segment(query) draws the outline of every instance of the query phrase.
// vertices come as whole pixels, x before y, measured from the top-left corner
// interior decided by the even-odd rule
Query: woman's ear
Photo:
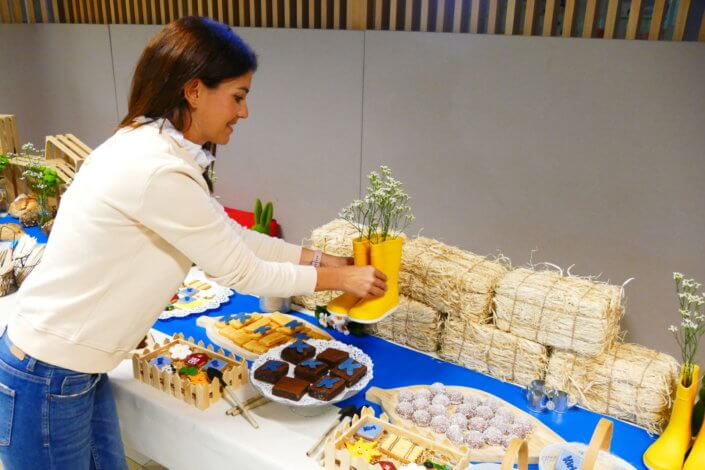
[[[184,96],[187,101],[192,109],[198,109],[199,98],[203,87],[203,82],[199,79],[192,79],[185,84],[184,91]]]

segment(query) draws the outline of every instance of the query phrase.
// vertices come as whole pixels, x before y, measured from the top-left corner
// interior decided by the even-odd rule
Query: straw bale
[[[524,386],[528,385],[532,380],[543,378],[548,360],[547,348],[542,345],[513,335],[502,331],[489,324],[476,324],[462,319],[455,315],[451,315],[447,318],[441,337],[439,356],[446,360],[476,371],[491,375],[504,381],[515,383]]]
[[[404,246],[402,268],[400,275],[400,290],[404,295],[431,306],[440,311],[449,315],[459,315],[461,319],[483,323],[489,319],[492,296],[497,284],[508,270],[500,263],[429,238],[419,237],[407,242]]]
[[[605,352],[614,344],[619,332],[619,323],[624,313],[622,287],[573,276],[567,276],[551,271],[537,271],[521,268],[510,272],[502,278],[497,287],[494,302],[494,313],[495,323],[499,329],[548,346],[573,351],[585,356],[593,357]]]
[[[434,352],[438,350],[440,335],[442,330],[444,314],[420,302],[401,296],[399,306],[395,312],[380,322],[373,324],[365,325],[364,329],[368,333],[409,347],[423,352]]]
[[[657,352],[636,344],[620,343],[606,353],[594,358],[585,358],[571,352],[557,350],[551,355],[546,377],[547,386],[563,390],[579,400],[582,406],[593,411],[613,416],[642,426],[652,433],[659,433],[668,421],[679,369],[678,362],[670,355]]]

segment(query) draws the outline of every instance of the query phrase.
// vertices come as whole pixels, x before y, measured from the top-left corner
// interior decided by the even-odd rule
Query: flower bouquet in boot
[[[329,312],[339,315],[349,315],[349,320],[359,323],[374,323],[380,321],[395,311],[399,303],[399,289],[398,284],[403,243],[402,231],[414,220],[409,204],[410,197],[405,193],[402,183],[392,177],[390,168],[381,165],[380,172],[372,171],[368,177],[370,185],[364,199],[356,200],[340,213],[340,217],[352,224],[360,234],[353,242],[353,256],[355,265],[372,265],[387,276],[387,290],[383,296],[371,298],[360,299],[346,293],[332,300],[327,307]]]
[[[681,318],[681,328],[674,326],[669,327],[681,349],[683,359],[679,381],[669,423],[660,437],[648,448],[643,457],[644,464],[651,470],[692,470],[705,468],[705,439],[701,432],[684,468],[684,458],[690,446],[692,433],[691,424],[694,403],[699,381],[699,366],[694,363],[700,338],[705,331],[705,318],[702,312],[702,307],[705,302],[702,295],[695,294],[700,285],[691,279],[685,279],[681,273],[674,273],[679,302],[679,311]]]

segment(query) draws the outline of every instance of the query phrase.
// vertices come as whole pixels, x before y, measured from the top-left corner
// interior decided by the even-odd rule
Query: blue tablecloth
[[[372,336],[345,336],[336,332],[331,332],[335,339],[355,345],[367,353],[374,361],[374,378],[367,387],[393,388],[410,385],[427,384],[438,381],[446,384],[472,387],[486,391],[528,412],[521,388],[484,375]],[[564,414],[546,412],[533,415],[568,441],[588,442],[595,427],[602,415],[576,408]],[[646,469],[642,462],[642,455],[655,438],[636,426],[613,419],[614,425],[614,434],[611,451],[640,469]],[[155,322],[154,328],[167,334],[182,333],[187,337],[191,336],[197,341],[202,340],[207,344],[211,344],[203,328],[196,326],[195,321],[199,314],[184,318],[176,318]],[[259,303],[256,297],[236,293],[227,304],[207,313],[211,316],[219,316],[241,312],[259,312]],[[370,404],[365,401],[364,391],[337,406]],[[27,230],[41,242],[46,242],[46,237],[35,229]],[[309,322],[315,322],[314,318],[299,312],[291,313]],[[0,223],[17,221],[10,218],[0,218]]]

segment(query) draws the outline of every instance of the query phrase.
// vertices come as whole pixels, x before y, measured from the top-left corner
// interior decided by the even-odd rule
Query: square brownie
[[[309,387],[309,395],[319,400],[328,401],[336,396],[345,389],[345,381],[341,378],[328,375],[324,377]]]
[[[331,369],[331,375],[339,377],[345,381],[347,386],[349,387],[358,382],[361,378],[365,376],[367,372],[367,367],[351,358],[348,358],[337,366]]]
[[[306,392],[309,387],[309,382],[297,378],[287,377],[283,377],[272,387],[272,393],[273,395],[289,399],[295,401],[299,401]]]
[[[326,363],[313,359],[308,359],[296,365],[294,371],[294,376],[298,378],[312,382],[319,380],[322,376],[326,374],[329,368]]]
[[[314,356],[316,351],[314,347],[302,340],[297,340],[282,350],[281,354],[281,358],[292,363],[297,364]]]
[[[350,356],[347,352],[333,348],[328,348],[318,355],[317,359],[326,363],[332,368],[338,365]]]
[[[255,370],[254,377],[255,379],[272,384],[274,384],[287,374],[289,369],[289,364],[283,361],[269,360]]]

